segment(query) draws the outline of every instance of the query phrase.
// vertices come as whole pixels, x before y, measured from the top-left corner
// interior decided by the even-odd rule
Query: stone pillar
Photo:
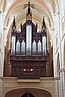
[[[60,72],[60,97],[65,97],[65,70],[63,69],[61,69]]]
[[[60,69],[59,71],[60,75],[59,86],[59,97],[65,97],[65,70],[64,69]]]
[[[60,90],[59,93],[60,91],[60,96],[58,97],[63,97],[63,92],[62,94],[63,89],[61,88],[63,88],[62,84],[63,86],[62,77],[62,72],[60,72],[60,84],[59,82],[60,86]]]
[[[54,97],[60,97],[59,94],[59,79],[60,78],[56,77],[54,83]],[[62,96],[61,95],[61,97],[62,97]]]
[[[3,79],[4,78],[0,77],[0,97],[4,97],[3,94]]]
[[[0,14],[0,77],[3,77],[3,62],[4,64],[3,55],[4,54],[3,47],[4,47],[3,42],[3,22],[2,11]]]
[[[3,59],[2,46],[2,34],[0,32],[0,77],[3,77]]]
[[[63,88],[64,92],[64,97],[65,97],[65,69],[64,71],[63,78],[64,90]]]
[[[3,63],[2,65],[3,59],[2,47],[2,43],[3,37],[2,38],[3,35],[3,23],[2,18],[3,20],[2,15],[2,4],[0,4],[0,97],[4,97],[3,94]],[[2,3],[1,1],[0,3]]]
[[[62,78],[63,76],[62,80],[63,78],[63,84],[62,85],[63,89],[62,93],[63,91],[63,97],[65,97],[65,69],[62,73]]]

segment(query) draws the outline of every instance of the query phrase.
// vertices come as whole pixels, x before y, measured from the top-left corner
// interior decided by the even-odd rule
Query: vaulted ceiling
[[[31,7],[32,15],[32,21],[36,24],[37,22],[39,30],[41,29],[42,22],[43,18],[43,15],[45,17],[45,21],[48,29],[50,28],[54,28],[54,23],[53,19],[54,11],[55,4],[59,3],[58,2],[58,0],[0,0],[0,5],[2,10],[4,14],[4,27],[7,28],[8,32],[7,30],[7,35],[11,27],[13,21],[14,15],[16,18],[16,22],[17,30],[21,29],[20,28],[20,24],[22,23],[23,24],[26,20],[26,14],[27,8],[28,7],[24,8],[25,4],[28,4],[29,1],[31,1],[29,2],[35,6]]]
[[[34,4],[34,8],[31,8],[32,12],[32,16],[33,22],[38,24],[39,28],[40,27],[42,23],[42,19],[44,15],[45,16],[45,20],[47,25],[51,27],[52,25],[53,27],[53,15],[52,17],[53,13],[53,10],[54,0],[3,0],[2,2],[3,6],[3,8],[2,8],[5,13],[5,24],[4,25],[8,26],[9,24],[10,26],[13,20],[14,15],[16,18],[17,26],[18,24],[18,27],[21,22],[24,23],[26,19],[26,12],[27,8],[24,8],[24,5],[28,3],[28,1],[30,1],[31,4]],[[1,0],[0,1],[1,3]]]

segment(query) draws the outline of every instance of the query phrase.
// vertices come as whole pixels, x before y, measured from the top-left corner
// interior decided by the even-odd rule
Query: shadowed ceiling
[[[3,9],[4,12],[5,10],[5,25],[7,26],[11,24],[13,20],[14,15],[16,17],[17,27],[18,27],[21,22],[24,23],[26,19],[26,12],[27,8],[28,7],[24,8],[24,5],[28,3],[30,1],[30,3],[34,5],[33,7],[35,8],[33,8],[31,7],[32,14],[32,18],[33,22],[38,24],[39,27],[41,27],[43,16],[45,16],[45,20],[47,25],[50,26],[52,25],[53,27],[53,21],[52,17],[53,11],[53,4],[54,0],[8,0],[4,0]]]
[[[13,20],[13,19],[15,15],[16,21],[17,30],[20,30],[20,24],[26,22],[26,15],[27,7],[25,7],[25,4],[28,4],[29,1],[33,6],[31,7],[32,15],[32,20],[35,25],[37,22],[38,28],[40,31],[41,29],[42,24],[43,16],[45,17],[45,21],[48,29],[53,28],[54,28],[53,16],[54,14],[54,5],[57,0],[0,0],[0,5],[2,2],[2,9],[4,13],[4,27],[7,28],[7,33],[6,33],[7,35],[11,27]]]

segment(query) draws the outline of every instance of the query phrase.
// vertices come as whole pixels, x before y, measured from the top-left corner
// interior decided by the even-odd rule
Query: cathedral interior
[[[65,0],[0,0],[0,97],[65,97],[65,6]]]

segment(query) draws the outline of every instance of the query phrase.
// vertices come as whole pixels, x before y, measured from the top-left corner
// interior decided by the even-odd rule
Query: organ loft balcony
[[[18,79],[40,79],[40,77],[45,77],[46,75],[46,68],[47,60],[47,56],[39,55],[32,55],[28,56],[24,55],[10,55],[10,61],[12,68],[11,69],[12,71],[11,76],[16,77],[18,77]]]

